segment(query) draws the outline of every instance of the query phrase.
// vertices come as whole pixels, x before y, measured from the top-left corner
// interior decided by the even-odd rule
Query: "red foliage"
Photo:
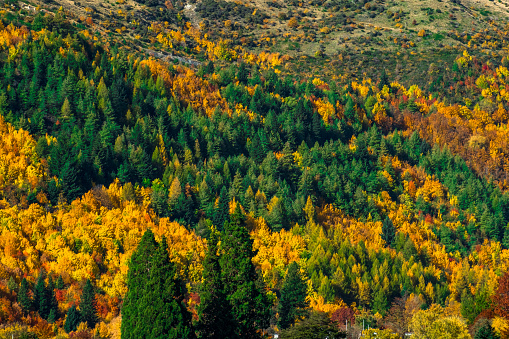
[[[348,307],[344,307],[337,310],[331,314],[331,320],[338,323],[338,326],[343,326],[344,324],[345,326],[347,319],[349,323],[353,323],[355,320],[355,311],[352,309]]]
[[[60,303],[61,303],[65,301],[65,290],[55,289],[55,293],[57,301]]]
[[[499,280],[499,285],[495,293],[492,298],[493,298],[494,310],[495,314],[499,316],[504,318],[509,319],[509,272],[506,272]]]

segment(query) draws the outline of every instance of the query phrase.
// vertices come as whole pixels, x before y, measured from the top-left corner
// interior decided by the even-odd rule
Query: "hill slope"
[[[280,8],[275,4],[219,3],[232,22],[223,26],[219,20],[197,27],[204,4],[148,2],[145,6],[132,3],[69,3],[43,4],[38,8],[19,4],[2,11],[0,63],[0,129],[2,136],[0,202],[0,292],[2,335],[34,332],[39,338],[68,337],[118,337],[130,258],[146,228],[152,230],[158,241],[166,235],[168,255],[183,285],[185,307],[199,320],[202,270],[207,244],[212,232],[223,238],[231,222],[249,231],[253,244],[252,262],[258,270],[247,283],[264,291],[271,316],[256,330],[266,335],[277,332],[285,275],[290,264],[297,261],[305,286],[306,312],[323,312],[336,328],[349,321],[349,336],[358,336],[362,322],[403,334],[410,328],[432,338],[437,328],[468,336],[467,329],[476,332],[482,327],[506,335],[509,315],[504,307],[509,265],[509,196],[508,187],[509,61],[503,54],[506,34],[500,3],[488,4],[486,15],[459,2],[445,2],[430,9],[394,10],[412,3],[371,2],[340,10],[351,2],[339,2],[332,14],[344,13],[348,24],[327,24],[327,2]],[[323,54],[289,48],[301,38],[312,46],[320,45],[312,33],[325,41],[370,31],[361,19],[388,27],[376,38],[392,36],[372,51],[369,46],[356,43],[359,53],[331,52],[326,47]],[[72,315],[77,303],[81,313],[86,280],[90,280],[96,293],[98,324],[80,324]],[[292,9],[292,16],[281,17],[281,31],[292,35],[258,44],[266,18]],[[423,11],[437,21],[436,31],[425,31],[413,47],[401,35],[411,33],[407,20],[424,21]],[[479,23],[473,35],[444,30],[451,18],[442,17],[445,6],[457,15],[457,25],[467,25],[466,18],[479,12]],[[501,15],[488,26],[482,26],[489,15]],[[297,28],[287,24],[298,15]],[[428,319],[430,327],[421,328],[422,319]],[[317,32],[326,26],[332,31]]]

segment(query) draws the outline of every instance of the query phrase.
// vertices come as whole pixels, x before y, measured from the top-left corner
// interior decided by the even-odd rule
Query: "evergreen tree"
[[[240,211],[238,205],[236,210],[231,216],[230,222],[225,223],[225,228],[221,238],[221,247],[223,254],[220,259],[221,273],[223,282],[225,286],[225,291],[232,310],[233,316],[237,323],[236,335],[243,338],[259,338],[258,329],[266,328],[269,324],[270,308],[268,300],[265,294],[256,286],[257,276],[252,260],[254,255],[252,247],[253,243],[245,226],[243,217]]]
[[[36,282],[34,289],[34,295],[33,302],[34,308],[39,314],[44,320],[48,317],[50,310],[50,304],[44,280],[44,276],[43,272],[41,272]]]
[[[206,256],[203,263],[203,285],[201,286],[200,303],[198,310],[199,321],[197,327],[199,338],[222,339],[235,338],[234,330],[236,327],[224,290],[224,286],[221,277],[221,269],[219,263],[217,233],[213,232],[209,238]]]
[[[389,304],[387,298],[386,292],[384,289],[380,288],[375,294],[373,302],[373,312],[378,313],[383,316],[385,316],[385,314],[388,308]]]
[[[381,237],[385,242],[385,247],[389,247],[392,245],[395,240],[396,233],[396,229],[393,224],[390,218],[386,217],[384,221],[383,221]]]
[[[281,289],[281,294],[278,311],[279,313],[279,327],[282,329],[286,329],[292,325],[297,317],[302,314],[303,309],[307,307],[306,296],[307,287],[301,275],[299,266],[296,262],[292,262],[288,267],[288,271],[287,273]]]
[[[163,237],[153,257],[150,273],[150,278],[147,284],[149,295],[145,296],[152,298],[152,304],[146,309],[146,314],[154,316],[151,322],[152,326],[147,334],[147,338],[161,339],[166,338],[182,339],[195,338],[194,332],[191,325],[191,315],[187,310],[182,301],[184,298],[185,288],[182,282],[177,277],[176,267],[169,260],[167,243],[165,238]]]
[[[55,287],[51,274],[48,279],[48,284],[46,288],[46,297],[48,301],[48,307],[49,309],[48,313],[47,318],[48,321],[53,322],[58,316],[58,302],[56,298],[55,291],[54,292]],[[52,317],[52,321],[50,321],[51,316]]]
[[[31,310],[32,306],[32,301],[29,295],[29,286],[27,281],[26,278],[23,278],[20,285],[19,291],[17,296],[17,300],[19,304],[24,312],[28,312]]]
[[[94,328],[98,321],[98,318],[96,308],[96,298],[94,288],[91,283],[89,279],[87,279],[81,298],[80,309],[82,316],[82,321],[87,322],[88,328]]]
[[[497,339],[500,337],[494,332],[492,327],[488,321],[485,321],[483,325],[479,328],[474,337],[474,339]]]
[[[183,283],[178,279],[175,267],[168,259],[166,238],[163,238],[160,244],[156,243],[153,233],[147,230],[131,259],[127,281],[128,291],[122,310],[122,318],[121,335],[122,339],[131,338],[145,338],[156,339],[163,338],[186,339],[195,337],[191,324],[191,316],[183,304],[184,290]]]
[[[64,330],[68,333],[75,331],[81,321],[81,316],[75,305],[74,305],[69,308],[69,309],[67,313],[64,326]]]
[[[222,230],[225,222],[227,220],[229,212],[229,204],[227,191],[225,186],[223,186],[220,193],[218,204],[214,211],[214,217],[213,222],[215,226],[216,226],[218,230]]]
[[[56,284],[56,288],[61,290],[65,288],[65,286],[62,276],[59,276]]]
[[[150,305],[150,300],[144,298],[148,292],[146,286],[149,279],[149,273],[151,266],[151,257],[157,248],[157,244],[155,240],[154,235],[151,230],[147,230],[144,234],[137,248],[131,257],[127,279],[127,285],[128,291],[122,309],[122,314],[121,335],[122,339],[133,338],[147,338],[147,333],[143,332],[147,328],[151,326],[151,320],[144,317],[146,308]]]

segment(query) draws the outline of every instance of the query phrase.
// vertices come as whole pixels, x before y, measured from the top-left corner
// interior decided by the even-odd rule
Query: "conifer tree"
[[[65,287],[65,286],[62,276],[59,276],[56,284],[56,288],[59,289],[64,289]]]
[[[203,263],[203,285],[201,286],[200,301],[198,312],[199,319],[197,329],[199,338],[218,339],[223,339],[235,338],[234,330],[236,327],[224,290],[224,286],[221,277],[221,269],[219,264],[218,247],[218,236],[216,232],[212,232],[208,244],[206,256]]]
[[[80,309],[83,321],[86,322],[89,328],[94,328],[98,321],[98,318],[96,308],[96,298],[94,288],[91,283],[89,279],[87,279],[81,298]]]
[[[74,305],[69,308],[69,309],[67,313],[64,326],[64,330],[68,333],[75,331],[81,321],[81,316],[75,305]]]
[[[151,325],[143,338],[160,339],[166,338],[179,339],[187,339],[196,338],[191,325],[191,315],[182,302],[184,298],[184,287],[182,282],[178,279],[175,267],[169,260],[168,256],[166,239],[163,237],[158,247],[153,256],[149,280],[147,284],[147,294],[143,299],[149,296],[152,301],[146,310],[144,318],[149,321]]]
[[[28,312],[31,310],[32,306],[32,301],[29,295],[29,286],[27,281],[26,278],[23,278],[20,285],[19,291],[17,296],[17,300],[24,312]]]
[[[396,233],[396,229],[393,224],[390,218],[386,217],[384,221],[383,221],[381,237],[385,241],[385,245],[386,247],[390,247],[393,243],[395,239]]]
[[[183,304],[184,288],[182,283],[177,277],[174,265],[170,262],[168,257],[166,241],[164,237],[159,245],[156,241],[153,232],[147,229],[136,250],[131,257],[127,281],[128,292],[122,310],[121,339],[136,338],[156,339],[163,338],[186,339],[195,337],[191,324],[191,316]]]
[[[284,329],[290,327],[294,322],[297,317],[303,313],[303,309],[307,307],[306,294],[307,287],[300,273],[300,269],[297,262],[292,262],[288,267],[288,271],[287,273],[281,289],[281,296],[278,309],[279,315],[279,328]]]
[[[157,244],[155,240],[154,235],[151,230],[147,230],[144,234],[134,253],[131,257],[127,279],[127,285],[128,291],[122,309],[122,314],[121,335],[122,339],[133,338],[143,338],[147,336],[143,331],[146,327],[150,326],[150,320],[144,318],[144,312],[150,301],[145,298],[147,292],[146,288],[146,284],[149,278],[149,273],[151,266],[151,257],[157,248]]]
[[[39,314],[45,320],[48,316],[50,311],[50,305],[46,288],[44,280],[44,274],[41,272],[36,282],[34,289],[34,295],[33,302],[34,308]]]
[[[486,321],[479,329],[476,333],[474,337],[474,339],[497,339],[500,337],[493,331],[492,327],[488,321]]]
[[[49,322],[53,322],[58,316],[58,302],[56,298],[55,291],[54,292],[55,287],[51,274],[48,279],[48,284],[46,288],[46,297],[48,301],[48,306],[49,310],[48,312],[47,319]]]
[[[220,193],[219,200],[217,206],[214,211],[214,217],[213,222],[215,226],[216,226],[218,230],[222,230],[224,225],[225,221],[227,221],[228,215],[228,196],[227,191],[225,186],[223,186]]]
[[[252,247],[253,243],[245,226],[243,217],[238,205],[235,211],[231,216],[230,222],[225,223],[225,228],[221,238],[221,247],[223,254],[220,259],[221,273],[227,297],[232,309],[233,316],[237,323],[236,335],[243,338],[259,338],[257,330],[267,327],[270,315],[269,303],[265,294],[256,286],[257,276],[252,260],[254,255]]]

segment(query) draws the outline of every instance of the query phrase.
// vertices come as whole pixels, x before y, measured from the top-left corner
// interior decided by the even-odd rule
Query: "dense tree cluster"
[[[378,81],[350,82],[294,79],[280,76],[274,66],[282,60],[266,54],[255,62],[249,56],[227,66],[216,66],[210,61],[196,70],[134,55],[119,46],[105,47],[76,32],[36,31],[9,25],[1,31],[4,44],[0,60],[0,166],[2,170],[0,218],[0,297],[2,322],[12,324],[12,332],[33,332],[43,339],[56,335],[137,338],[257,338],[279,329],[282,337],[351,336],[362,324],[387,328],[379,334],[391,339],[411,328],[418,337],[435,337],[443,331],[456,338],[468,338],[467,325],[481,338],[507,334],[507,299],[509,259],[509,194],[500,169],[505,169],[506,85],[507,68],[477,69],[467,53],[457,58],[454,72],[463,74],[470,67],[477,71],[475,107],[452,105],[426,94],[416,86],[405,88],[382,72]],[[222,43],[210,45],[219,60],[234,52]],[[471,159],[488,154],[488,167],[484,172]],[[458,146],[454,132],[468,142]],[[179,40],[179,32],[172,32],[171,41]],[[500,97],[496,110],[491,106]]]

